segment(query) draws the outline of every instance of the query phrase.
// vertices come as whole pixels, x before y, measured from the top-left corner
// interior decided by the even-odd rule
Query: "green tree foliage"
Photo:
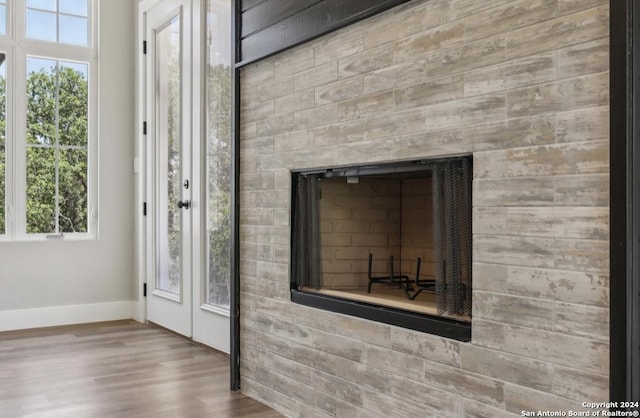
[[[30,72],[27,81],[27,233],[67,233],[87,231],[87,202],[88,190],[87,179],[88,85],[86,77],[83,73],[72,68],[62,66]]]
[[[182,193],[181,168],[182,147],[181,124],[181,70],[179,50],[175,45],[167,50],[167,61],[163,64],[166,71],[165,77],[159,79],[160,83],[165,83],[168,94],[158,96],[159,101],[167,101],[160,105],[166,122],[167,150],[167,182],[168,204],[167,224],[168,244],[168,257],[167,261],[168,275],[167,289],[176,293],[180,291],[181,265],[182,248],[181,243],[181,210],[177,208],[177,203],[181,198]],[[172,40],[177,43],[177,38]]]
[[[231,113],[231,70],[229,66],[222,65],[208,66],[207,83],[208,118],[207,133],[207,164],[209,184],[209,211],[208,215],[209,235],[209,303],[221,306],[229,306],[230,300],[229,284],[230,276],[230,257],[231,211]]]
[[[5,159],[5,148],[4,144],[0,144],[0,234],[6,233],[5,226],[5,172],[6,168]]]

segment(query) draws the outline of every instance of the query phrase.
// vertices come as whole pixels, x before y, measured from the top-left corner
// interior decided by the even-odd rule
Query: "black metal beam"
[[[640,134],[640,118],[638,114],[640,94],[640,7],[633,0],[610,0],[610,7],[610,298],[610,400],[614,402],[640,401]]]
[[[626,399],[627,376],[627,350],[626,333],[627,327],[626,304],[627,248],[626,236],[627,220],[626,197],[627,171],[627,131],[627,51],[628,45],[626,37],[628,32],[627,10],[631,2],[626,0],[612,0],[610,4],[610,202],[610,337],[610,401],[622,401]]]
[[[324,1],[325,0],[278,0],[277,7],[274,7],[274,3],[270,1],[265,1],[242,13],[242,37],[244,38],[251,34],[261,31],[273,25],[277,24],[306,9]]]
[[[627,400],[640,401],[640,113],[640,4],[634,0],[629,2],[631,19],[628,23],[631,30],[630,38],[631,46],[630,67],[627,71],[628,76],[631,80],[629,88],[631,97],[631,107],[627,111],[631,120],[627,132],[628,149],[631,156],[627,157],[632,167],[627,170],[628,184],[627,190],[631,192],[627,199],[627,209],[628,219],[631,223],[627,228],[630,261],[631,271],[627,272],[626,281],[627,316],[628,320],[627,328],[628,370],[629,375],[628,379]]]
[[[243,12],[248,10],[268,1],[269,0],[237,0],[233,2],[236,3],[241,3],[241,5],[242,6],[238,7],[238,10]]]
[[[238,10],[242,24],[244,37],[240,38],[241,50],[237,57],[236,66],[240,67],[315,38],[386,10],[398,5],[405,3],[410,0],[270,0],[260,1],[256,0],[249,2],[245,0],[243,4],[243,11]]]
[[[231,212],[230,216],[231,234],[231,241],[230,246],[231,250],[230,295],[230,387],[232,391],[240,390],[240,261],[240,254],[239,209],[240,205],[239,198],[240,147],[240,70],[234,67],[232,77],[232,91],[231,104],[232,108],[231,141]],[[231,29],[232,49],[232,63],[235,62],[240,52],[240,15],[238,11],[240,1],[232,1],[231,15],[232,19]]]

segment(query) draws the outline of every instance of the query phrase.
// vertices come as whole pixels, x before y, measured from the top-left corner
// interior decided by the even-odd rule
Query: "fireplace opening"
[[[365,166],[332,168],[293,173],[291,279],[293,300],[318,298],[326,309],[341,311],[330,302],[350,304],[352,309],[360,310],[368,307],[383,312],[400,312],[415,317],[438,318],[468,325],[471,319],[472,276],[471,271],[471,207],[472,161],[470,156]]]

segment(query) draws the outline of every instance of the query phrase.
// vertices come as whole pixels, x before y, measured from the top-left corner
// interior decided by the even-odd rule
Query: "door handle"
[[[189,200],[185,200],[183,201],[178,201],[177,203],[177,207],[180,209],[184,208],[185,209],[189,209],[190,205],[190,201]]]

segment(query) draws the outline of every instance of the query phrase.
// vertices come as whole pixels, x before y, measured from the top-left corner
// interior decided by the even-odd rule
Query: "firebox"
[[[339,305],[351,306],[349,310],[377,310],[376,318],[383,312],[394,312],[414,318],[440,319],[460,323],[469,323],[471,319],[472,273],[471,191],[472,179],[472,156],[457,156],[451,158],[331,168],[294,172],[292,180],[291,283],[293,301],[316,300],[326,309],[340,311]]]

